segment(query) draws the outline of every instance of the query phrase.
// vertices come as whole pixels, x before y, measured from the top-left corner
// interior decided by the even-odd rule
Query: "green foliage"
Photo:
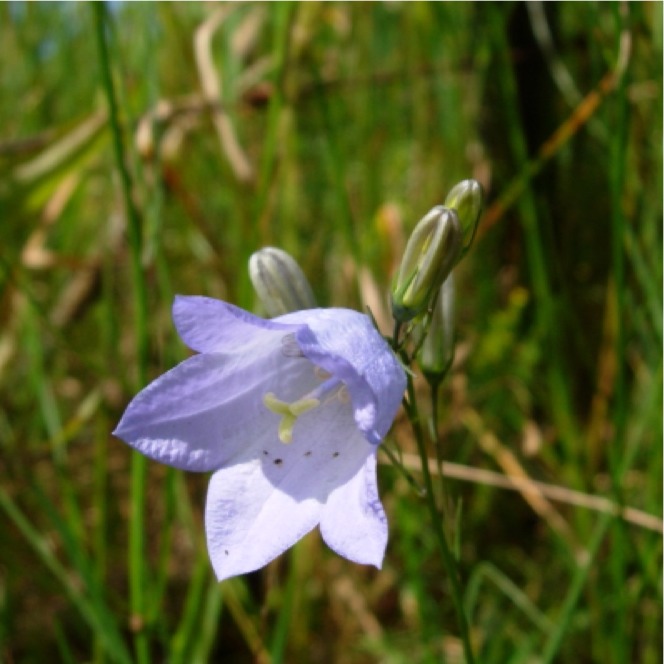
[[[135,389],[187,356],[169,320],[173,293],[209,294],[251,309],[254,305],[246,259],[262,245],[282,246],[301,263],[320,303],[370,309],[386,335],[392,331],[384,303],[412,226],[460,180],[473,177],[485,187],[486,207],[473,247],[457,270],[457,359],[439,395],[441,449],[445,460],[569,487],[662,517],[662,56],[661,3],[161,3],[12,3],[0,5],[0,289],[0,661],[15,662],[461,662],[460,634],[424,502],[416,490],[422,478],[406,462],[416,445],[403,421],[397,421],[388,443],[404,453],[410,482],[382,456],[381,490],[392,528],[384,570],[365,569],[335,558],[314,533],[262,572],[218,586],[211,575],[203,537],[202,509],[207,480],[138,461],[110,432]],[[472,644],[481,664],[541,662],[656,663],[660,659],[662,534],[613,516],[493,487],[480,478],[472,484],[446,479],[437,497],[456,548]],[[200,62],[201,26],[217,12],[226,12],[209,42],[210,72]],[[426,403],[424,379],[417,376],[414,387]]]

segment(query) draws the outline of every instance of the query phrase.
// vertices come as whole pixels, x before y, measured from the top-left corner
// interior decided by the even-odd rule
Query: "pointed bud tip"
[[[461,250],[462,232],[456,211],[442,206],[436,206],[418,222],[408,241],[392,292],[392,308],[395,319],[401,322],[411,320],[431,306],[438,291],[457,261]]]
[[[300,310],[315,308],[316,302],[310,285],[304,273],[296,261],[284,250],[274,247],[265,247],[252,254],[249,260],[249,275],[258,297],[268,316],[273,317]]]
[[[483,205],[483,190],[479,182],[473,179],[466,179],[455,185],[448,194],[445,200],[445,206],[456,210],[458,215],[464,238],[464,244],[468,246],[474,235],[477,224],[479,220]]]

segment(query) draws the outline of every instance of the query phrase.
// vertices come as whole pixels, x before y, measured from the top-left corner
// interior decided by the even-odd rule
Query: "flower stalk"
[[[471,245],[481,208],[481,188],[475,181],[466,180],[452,189],[443,206],[434,207],[417,225],[409,240],[392,293],[394,328],[391,344],[394,352],[398,354],[404,367],[410,367],[416,357],[430,388],[432,412],[431,441],[435,450],[439,468],[442,469],[443,451],[438,436],[438,400],[439,388],[452,363],[454,352],[454,282],[451,271]],[[443,527],[443,509],[438,507],[428,460],[425,434],[416,399],[413,373],[406,369],[406,394],[403,400],[403,406],[411,426],[420,458],[424,489],[424,496],[443,564],[447,574],[451,597],[455,608],[466,664],[474,664],[474,659],[467,618],[464,608],[459,569]],[[445,487],[441,471],[441,499],[445,501]],[[402,335],[403,323],[410,322]]]
[[[413,377],[410,372],[406,372],[407,385],[403,405],[414,435],[420,459],[424,484],[424,496],[438,546],[447,575],[452,599],[455,609],[465,656],[466,664],[474,664],[475,660],[470,639],[469,627],[463,603],[463,597],[458,567],[443,528],[443,515],[436,504],[433,481],[429,467],[425,438],[416,398]],[[404,365],[409,367],[413,359],[403,347],[398,352]],[[398,348],[398,340],[395,335],[392,340],[393,349]],[[440,455],[437,461],[442,462]]]
[[[436,455],[439,471],[439,481],[441,498],[444,504],[446,493],[446,484],[443,471],[443,446],[442,441],[438,435],[439,411],[439,398],[440,387],[445,377],[451,368],[454,357],[455,343],[454,320],[455,292],[454,272],[445,281],[439,292],[433,310],[428,330],[424,330],[424,337],[417,355],[420,368],[430,387],[431,407],[431,421],[430,433]]]

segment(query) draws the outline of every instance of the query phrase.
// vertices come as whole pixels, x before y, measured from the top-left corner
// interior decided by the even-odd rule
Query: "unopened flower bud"
[[[475,234],[483,203],[483,194],[481,185],[475,180],[471,179],[467,179],[460,182],[452,188],[445,200],[444,205],[449,208],[456,210],[462,230],[465,248],[469,247]]]
[[[430,306],[440,287],[457,261],[461,248],[462,233],[456,211],[437,205],[424,217],[418,223],[409,238],[392,293],[392,306],[394,318],[400,322],[405,322],[414,318]]]
[[[316,302],[310,285],[298,263],[286,252],[280,249],[272,247],[266,247],[252,254],[249,260],[249,272],[252,283],[261,303],[269,317],[274,317],[295,311],[316,308]]]
[[[451,273],[443,284],[438,294],[433,310],[429,327],[421,347],[418,359],[423,373],[430,383],[439,383],[447,372],[453,360],[455,339],[454,328],[455,286],[453,273]]]

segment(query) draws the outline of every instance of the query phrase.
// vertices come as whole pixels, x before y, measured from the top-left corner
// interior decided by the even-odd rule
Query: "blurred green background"
[[[204,542],[202,515],[207,478],[147,463],[110,435],[124,407],[140,387],[188,355],[170,321],[173,294],[208,294],[257,311],[246,270],[248,255],[263,245],[280,245],[300,261],[321,304],[371,309],[386,334],[391,330],[386,294],[410,229],[459,180],[474,176],[487,192],[484,217],[472,251],[458,269],[457,360],[441,392],[440,434],[446,459],[462,466],[465,481],[448,479],[447,531],[454,537],[474,649],[483,664],[661,662],[662,348],[662,3],[107,3],[8,2],[0,11],[0,662],[22,662],[462,662],[457,623],[423,501],[384,456],[379,479],[392,534],[382,572],[335,558],[315,531],[265,570],[218,586],[212,577]],[[497,489],[483,470],[545,482],[560,492]],[[386,443],[409,454],[414,444],[401,416]],[[633,508],[622,519],[610,505]]]

